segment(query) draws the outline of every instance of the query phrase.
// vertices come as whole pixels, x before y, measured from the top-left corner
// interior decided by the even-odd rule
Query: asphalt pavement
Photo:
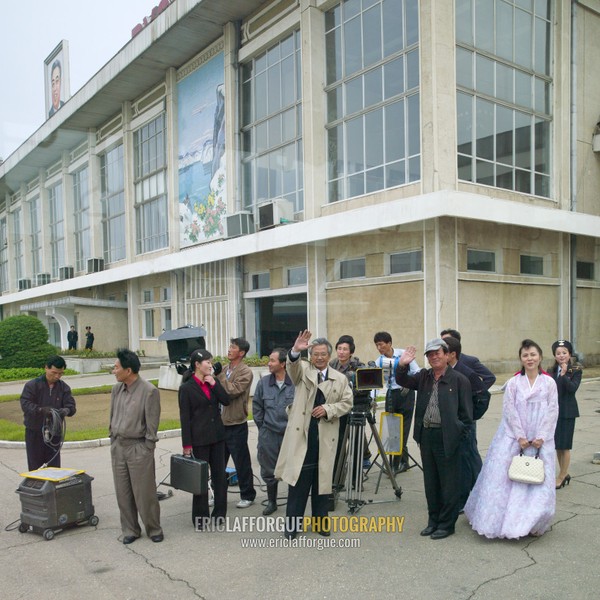
[[[552,530],[540,538],[513,540],[487,540],[473,532],[464,516],[459,517],[455,535],[438,541],[418,536],[427,519],[422,473],[416,466],[396,478],[403,491],[400,501],[395,498],[390,481],[383,476],[376,494],[379,470],[371,470],[361,498],[367,502],[356,514],[349,513],[344,494],[333,514],[343,528],[343,517],[388,517],[388,531],[336,532],[326,539],[310,531],[292,548],[283,546],[283,537],[276,531],[264,531],[272,520],[260,518],[266,493],[259,488],[256,504],[246,509],[236,509],[237,487],[230,488],[228,510],[231,531],[195,532],[191,522],[191,496],[179,490],[160,502],[165,541],[153,544],[146,536],[127,546],[120,543],[119,515],[115,499],[108,446],[63,448],[62,466],[85,470],[93,478],[92,493],[97,526],[84,525],[62,531],[49,542],[34,532],[18,532],[22,496],[15,492],[23,480],[19,474],[27,468],[23,447],[0,447],[0,558],[3,598],[43,597],[47,600],[166,599],[346,598],[477,600],[510,598],[596,600],[600,586],[597,557],[600,516],[600,465],[591,464],[594,453],[600,450],[600,380],[585,381],[577,394],[581,415],[577,421],[569,485],[557,492],[557,508]],[[484,455],[500,420],[502,395],[495,394],[488,412],[478,424],[479,448]],[[160,439],[156,449],[157,482],[169,477],[171,454],[181,452],[179,436]],[[251,425],[249,442],[258,486],[259,469],[256,463],[256,428]],[[418,450],[411,440],[408,451],[419,460]],[[281,504],[287,492],[283,484],[279,491]],[[286,510],[283,504],[273,516],[282,516]],[[161,485],[158,490],[168,493],[170,488]],[[368,527],[377,521],[364,519]],[[0,385],[0,394],[9,393]],[[251,549],[248,544],[263,544]]]

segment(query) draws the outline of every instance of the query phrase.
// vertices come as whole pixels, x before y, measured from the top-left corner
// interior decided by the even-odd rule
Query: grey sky
[[[63,38],[69,41],[70,91],[72,96],[131,39],[131,30],[146,17],[160,0],[0,0],[0,69],[3,91],[0,95],[0,157],[5,159],[12,153],[44,123],[47,114],[45,110],[44,60]]]

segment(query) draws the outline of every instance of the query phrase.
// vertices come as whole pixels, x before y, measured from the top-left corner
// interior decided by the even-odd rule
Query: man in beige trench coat
[[[321,517],[319,524],[328,514],[328,496],[332,490],[332,475],[339,431],[339,418],[352,409],[353,395],[346,376],[329,367],[332,350],[331,344],[324,338],[317,338],[310,344],[311,332],[306,330],[300,333],[288,355],[286,369],[295,387],[294,401],[288,408],[288,422],[275,471],[275,477],[289,484],[285,535],[289,540],[295,537],[299,529],[299,520],[303,517],[309,494],[311,494],[312,517]],[[300,353],[308,348],[310,362],[300,359]],[[327,527],[317,526],[318,534],[329,535]]]

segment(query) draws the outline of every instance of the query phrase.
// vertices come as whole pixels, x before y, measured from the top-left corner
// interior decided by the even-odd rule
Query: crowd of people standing
[[[420,535],[440,540],[454,534],[456,522],[462,511],[476,532],[489,538],[515,538],[543,535],[551,526],[555,511],[556,491],[570,484],[569,468],[575,421],[579,414],[575,395],[583,375],[569,340],[558,340],[551,346],[555,362],[547,373],[542,367],[543,350],[534,340],[524,339],[517,353],[522,367],[504,386],[502,419],[483,461],[477,447],[476,422],[486,413],[495,376],[475,357],[462,353],[460,332],[449,329],[426,343],[424,354],[430,367],[419,368],[415,345],[394,349],[390,333],[378,332],[373,338],[379,357],[368,363],[383,370],[385,410],[402,417],[404,434],[397,462],[393,463],[395,475],[409,470],[408,435],[413,421],[413,437],[419,448],[427,503],[427,523]],[[258,430],[257,456],[267,495],[263,516],[277,512],[279,483],[288,484],[285,537],[292,539],[300,532],[298,526],[310,496],[312,517],[328,516],[335,463],[340,452],[346,418],[361,391],[353,389],[355,372],[365,365],[355,356],[354,338],[345,334],[337,341],[335,358],[329,341],[302,330],[291,349],[275,348],[269,357],[268,373],[258,381],[251,405]],[[227,464],[230,456],[238,476],[240,492],[239,509],[253,505],[256,495],[248,439],[248,410],[253,374],[243,361],[250,347],[245,338],[233,338],[225,367],[213,362],[211,353],[203,349],[194,350],[178,391],[183,455],[206,461],[210,469],[213,497],[203,493],[192,497],[192,520],[197,530],[212,519],[224,518],[227,513]],[[129,545],[140,536],[139,515],[152,542],[164,540],[156,494],[154,455],[160,411],[159,391],[139,376],[140,359],[130,350],[119,350],[113,372],[118,380],[111,394],[110,433],[115,490],[121,517],[122,542]],[[59,420],[76,413],[70,388],[60,380],[66,366],[60,357],[49,358],[44,375],[25,385],[21,399],[25,419],[28,466],[31,471],[47,465],[60,466],[60,455],[45,448],[41,433],[50,415]],[[512,459],[521,453],[544,462],[544,481],[536,485],[512,480],[508,473]],[[321,528],[315,532],[329,536],[329,530]],[[300,356],[308,351],[308,361]]]

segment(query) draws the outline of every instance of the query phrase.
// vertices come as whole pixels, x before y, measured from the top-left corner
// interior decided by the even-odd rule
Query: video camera
[[[378,367],[370,367],[359,367],[354,372],[350,383],[353,390],[353,410],[363,412],[368,412],[372,404],[372,397],[371,390],[380,389],[384,387],[383,369]]]

